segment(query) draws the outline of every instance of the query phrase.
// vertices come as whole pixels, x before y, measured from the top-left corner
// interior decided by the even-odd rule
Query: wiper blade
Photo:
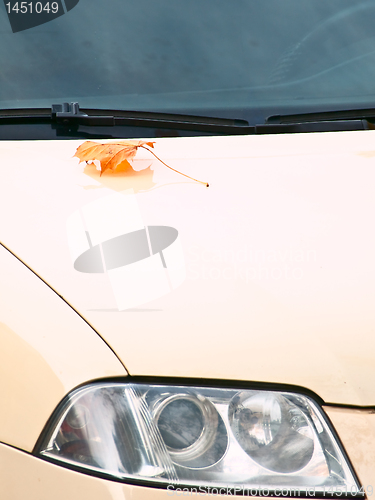
[[[332,121],[336,122],[359,121],[366,121],[370,122],[375,121],[375,108],[367,108],[365,109],[358,109],[344,110],[328,111],[307,113],[283,115],[275,115],[271,116],[266,119],[266,124],[288,124],[320,122],[328,122]]]
[[[334,121],[323,121],[301,122],[280,123],[276,122],[267,122],[263,125],[256,125],[256,133],[259,134],[306,133],[313,132],[329,132],[348,131],[367,130],[373,127],[365,120],[343,120],[345,121],[336,120]]]
[[[91,109],[80,109],[78,103],[53,104],[52,108],[33,108],[0,110],[0,140],[25,139],[94,138],[144,137],[161,137],[204,134],[213,135],[246,135],[346,131],[366,130],[375,128],[375,109],[370,109],[283,115],[275,115],[267,118],[264,124],[251,125],[245,120],[220,118],[156,112]],[[43,126],[43,130],[33,126],[29,132],[29,125]]]
[[[46,108],[28,108],[24,110],[13,109],[0,111],[0,124],[14,124],[51,123],[53,129],[76,129],[80,126],[93,127],[110,127],[123,126],[163,128],[221,133],[230,135],[248,133],[249,125],[246,120],[216,118],[154,112],[112,110],[92,109],[80,109],[78,103],[52,104],[52,109]]]

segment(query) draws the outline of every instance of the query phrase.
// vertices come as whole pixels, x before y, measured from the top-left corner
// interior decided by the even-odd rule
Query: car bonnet
[[[285,135],[156,139],[153,151],[170,167],[210,184],[208,188],[169,169],[147,151],[139,148],[132,169],[115,173],[105,172],[101,177],[97,168],[73,157],[81,141],[0,142],[1,177],[0,186],[0,241],[62,296],[98,331],[121,359],[131,375],[253,381],[298,385],[314,391],[327,402],[357,405],[374,405],[375,354],[375,234],[372,226],[375,210],[375,131]]]

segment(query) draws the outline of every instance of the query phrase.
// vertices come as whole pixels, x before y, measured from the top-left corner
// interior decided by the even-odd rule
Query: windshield
[[[49,107],[55,103],[77,101],[82,108],[90,108],[157,111],[245,119],[251,124],[262,123],[268,115],[355,108],[373,107],[375,91],[375,1],[355,2],[348,0],[148,0],[61,0],[57,2],[4,0],[0,5],[0,109],[35,107]]]

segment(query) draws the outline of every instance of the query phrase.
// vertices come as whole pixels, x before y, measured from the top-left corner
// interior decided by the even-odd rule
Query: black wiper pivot
[[[80,110],[78,102],[71,102],[73,103],[54,104],[52,105],[51,116],[52,123],[60,124],[68,127],[72,125],[105,126],[115,126],[115,120],[113,116],[97,116],[89,115]]]
[[[71,103],[55,104],[52,105],[51,116],[52,114],[52,120],[55,121],[81,116],[89,116],[86,114],[79,110],[79,105],[76,101]]]

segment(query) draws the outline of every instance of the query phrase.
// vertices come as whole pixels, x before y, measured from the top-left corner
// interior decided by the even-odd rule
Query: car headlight
[[[51,422],[37,451],[42,457],[97,474],[106,474],[119,480],[149,484],[186,486],[238,488],[267,491],[270,496],[279,488],[295,488],[303,492],[313,488],[314,496],[325,495],[335,491],[346,491],[346,497],[357,494],[359,485],[319,405],[310,397],[298,393],[262,390],[195,387],[122,383],[98,383],[75,390],[62,404]]]

